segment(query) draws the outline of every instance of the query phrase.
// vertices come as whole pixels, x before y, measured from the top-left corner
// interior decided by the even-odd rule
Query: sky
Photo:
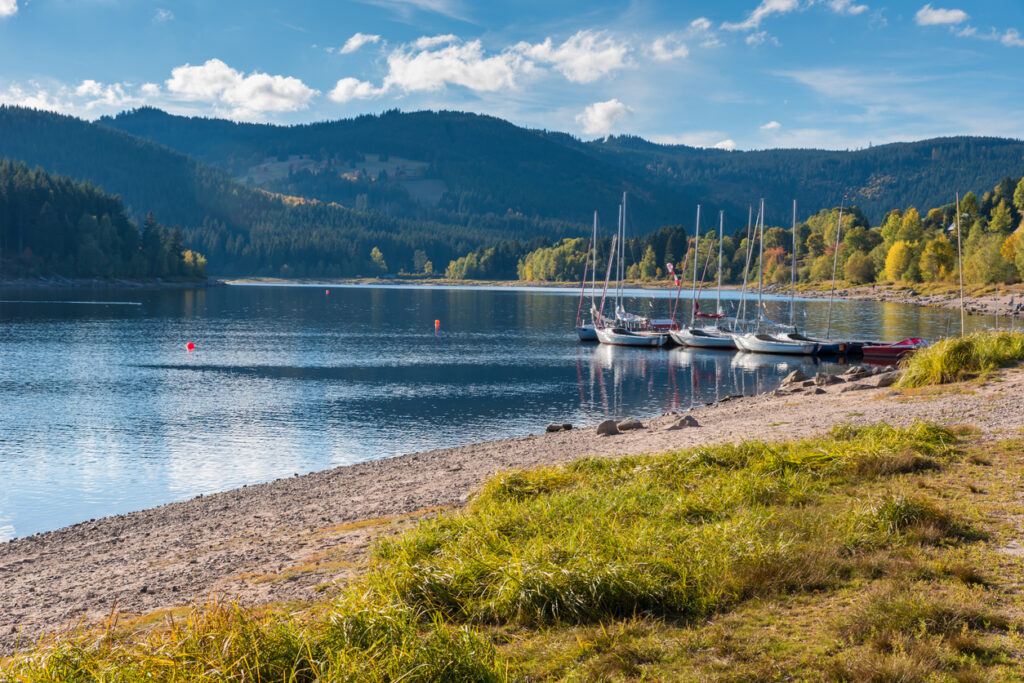
[[[463,110],[494,115],[523,126],[568,132],[584,139],[631,133],[658,142],[730,149],[789,147],[844,149],[948,135],[1024,136],[1024,0],[938,0],[633,0],[519,0],[512,2],[461,0],[356,0],[271,2],[263,0],[0,0],[0,102],[54,110],[90,119],[149,104],[174,113],[287,124],[344,118],[387,110]]]

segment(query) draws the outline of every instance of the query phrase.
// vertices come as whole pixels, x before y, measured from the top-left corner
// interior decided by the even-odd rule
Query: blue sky
[[[746,149],[773,147],[858,148],[887,142],[959,134],[1024,137],[1024,3],[1019,0],[911,2],[876,0],[561,1],[474,2],[470,0],[348,0],[286,3],[257,0],[0,0],[0,102],[24,104],[92,118],[148,103],[173,112],[285,123],[342,118],[389,109],[456,109],[492,114],[525,126],[566,131],[585,138],[630,132],[656,141]]]

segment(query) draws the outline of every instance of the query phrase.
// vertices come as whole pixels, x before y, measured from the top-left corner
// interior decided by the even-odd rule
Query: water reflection
[[[654,350],[577,344],[573,331],[579,291],[401,287],[317,287],[228,287],[197,291],[5,292],[0,308],[0,540],[259,481],[410,452],[536,432],[553,421],[591,424],[607,417],[644,416],[693,407],[729,396],[770,390],[791,369],[818,370],[814,358],[788,358],[694,349]],[[895,339],[907,336],[939,337],[948,326],[947,311],[860,302],[837,302],[833,314],[833,334]],[[809,334],[824,334],[828,302],[800,301],[797,320]],[[637,291],[632,309],[666,311],[672,293]],[[788,318],[788,302],[768,299],[765,313],[778,320]],[[984,318],[972,317],[968,325],[984,326]],[[194,354],[184,351],[189,340],[197,345]]]

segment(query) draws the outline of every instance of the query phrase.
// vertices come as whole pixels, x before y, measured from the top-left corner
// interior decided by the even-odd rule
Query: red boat
[[[885,362],[889,363],[894,362],[905,356],[913,353],[917,350],[928,346],[928,342],[920,338],[909,338],[890,344],[865,345],[862,352],[865,360],[879,362]]]

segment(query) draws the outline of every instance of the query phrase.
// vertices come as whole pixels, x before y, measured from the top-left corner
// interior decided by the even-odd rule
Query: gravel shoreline
[[[857,382],[857,392],[844,383],[735,399],[689,412],[700,426],[671,429],[679,420],[678,414],[643,420],[645,428],[612,436],[597,436],[594,426],[412,454],[254,485],[119,516],[97,520],[0,544],[0,656],[29,647],[41,634],[107,619],[112,614],[131,616],[223,598],[250,604],[312,600],[357,574],[370,542],[383,534],[397,533],[431,511],[461,505],[482,480],[497,471],[566,461],[586,456],[611,456],[659,451],[741,439],[779,440],[806,437],[845,422],[907,424],[918,419],[977,425],[988,436],[1024,427],[1024,369],[1006,370],[985,384],[955,385],[924,396],[905,396],[886,388],[873,388],[874,377]]]

